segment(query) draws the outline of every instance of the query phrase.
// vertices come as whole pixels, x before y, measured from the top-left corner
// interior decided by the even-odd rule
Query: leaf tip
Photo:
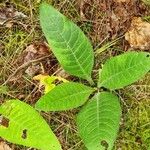
[[[35,104],[34,108],[38,111],[41,111],[41,105],[42,105],[40,101],[39,101]]]

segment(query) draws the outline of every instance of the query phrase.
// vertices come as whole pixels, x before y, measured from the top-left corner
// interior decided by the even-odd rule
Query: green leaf
[[[92,47],[88,39],[81,30],[81,29],[54,8],[45,3],[43,3],[40,8],[40,23],[45,36],[53,52],[64,69],[65,70],[72,75],[88,80],[90,82],[92,82],[91,75],[92,70],[94,62],[94,55]]]
[[[146,74],[150,69],[150,53],[144,52],[127,52],[127,53],[111,58],[105,63],[99,76],[99,80],[98,85],[100,87],[104,86],[103,87],[113,90],[123,88],[123,87],[131,84],[138,80]]]
[[[56,137],[44,119],[29,105],[25,103],[18,100],[10,100],[0,106],[1,121],[0,128],[0,136],[8,141],[13,143],[35,148],[43,150],[61,150],[61,147]],[[4,122],[5,124],[2,123]]]
[[[77,123],[80,135],[86,147],[90,150],[107,150],[105,149],[110,150],[113,148],[113,144],[117,136],[117,133],[119,128],[119,124],[121,113],[121,109],[118,97],[110,93],[106,92],[101,92],[103,93],[98,93],[92,100],[88,102],[86,106],[81,110],[77,117]]]
[[[41,97],[37,103],[36,104],[36,109],[46,111],[59,111],[72,109],[80,106],[84,104],[88,98],[90,94],[95,90],[90,87],[86,86],[82,84],[70,82],[66,83],[63,83],[57,86],[48,93]]]

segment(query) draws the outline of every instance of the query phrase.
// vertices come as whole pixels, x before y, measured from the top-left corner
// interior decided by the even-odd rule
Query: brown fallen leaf
[[[26,63],[32,60],[43,57],[44,56],[46,56],[50,54],[50,50],[48,46],[45,42],[36,42],[32,44],[31,44],[28,46],[27,47],[25,50],[24,63]],[[37,63],[34,63],[27,68],[25,72],[27,74],[32,77],[33,76],[37,74],[41,73],[43,72],[42,68],[43,69],[41,65],[43,65],[38,63],[40,62],[35,62]]]
[[[0,150],[13,150],[4,142],[0,142]]]
[[[34,43],[29,45],[29,46],[26,47],[25,52],[26,53],[24,59],[24,63],[34,59],[37,58],[45,56],[50,54],[50,50],[47,44],[48,43],[42,42],[34,42]]]
[[[20,11],[15,10],[13,6],[8,6],[10,7],[6,6],[4,6],[0,8],[0,25],[4,25],[6,22],[6,27],[10,27],[10,24],[12,24],[12,20],[22,18],[26,18],[27,16],[22,12],[18,12]],[[7,24],[8,22],[8,26]]]
[[[132,48],[137,49],[147,50],[150,49],[150,23],[147,22],[142,20],[140,17],[134,17],[131,23],[131,25],[128,31],[128,32],[125,33],[125,38],[129,43]]]
[[[123,2],[129,3],[131,0],[114,0],[114,2],[122,3]]]

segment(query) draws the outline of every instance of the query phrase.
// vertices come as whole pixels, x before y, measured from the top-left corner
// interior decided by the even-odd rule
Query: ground
[[[34,1],[28,0],[3,0],[0,4],[0,35],[1,33],[0,42],[0,85],[4,84],[3,89],[0,95],[0,103],[3,103],[6,99],[17,98],[32,105],[37,101],[42,94],[43,90],[38,88],[38,82],[33,81],[33,76],[39,74],[39,73],[60,75],[70,80],[79,80],[70,76],[63,71],[49,48],[39,25],[39,7],[41,0]],[[147,21],[149,21],[150,12],[150,8],[142,2],[138,0],[129,0],[126,2],[121,2],[110,0],[55,0],[45,0],[52,5],[78,25],[91,40],[95,51],[95,67],[93,71],[93,77],[96,77],[99,67],[106,59],[126,51],[131,51],[133,50],[123,36],[128,30],[131,24],[132,17],[141,17]],[[121,102],[123,111],[119,134],[113,150],[148,150],[150,139],[150,79],[150,74],[147,74],[144,78],[130,86],[129,86],[122,90],[117,91],[122,98]],[[86,149],[83,144],[78,134],[75,122],[75,118],[76,110],[58,113],[42,113],[43,117],[47,120],[59,139],[63,147],[63,150],[82,150]],[[27,150],[27,148],[8,143],[13,150]],[[133,49],[136,51],[141,51],[138,49]],[[144,51],[150,51],[150,48]],[[31,61],[36,58],[35,62]]]

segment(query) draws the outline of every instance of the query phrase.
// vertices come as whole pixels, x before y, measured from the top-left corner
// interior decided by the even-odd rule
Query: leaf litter
[[[147,50],[150,49],[150,23],[149,23],[145,21],[143,21],[141,17],[134,17],[132,20],[131,25],[128,31],[128,32],[125,33],[125,38],[129,43],[132,48],[137,49]]]
[[[13,23],[13,20],[22,19],[27,18],[27,14],[26,16],[23,12],[18,11],[11,5],[9,6],[4,6],[0,8],[0,24],[1,26],[4,25],[7,27],[12,27]]]
[[[8,146],[10,145],[8,145],[4,142],[0,142],[0,150],[13,150]]]

